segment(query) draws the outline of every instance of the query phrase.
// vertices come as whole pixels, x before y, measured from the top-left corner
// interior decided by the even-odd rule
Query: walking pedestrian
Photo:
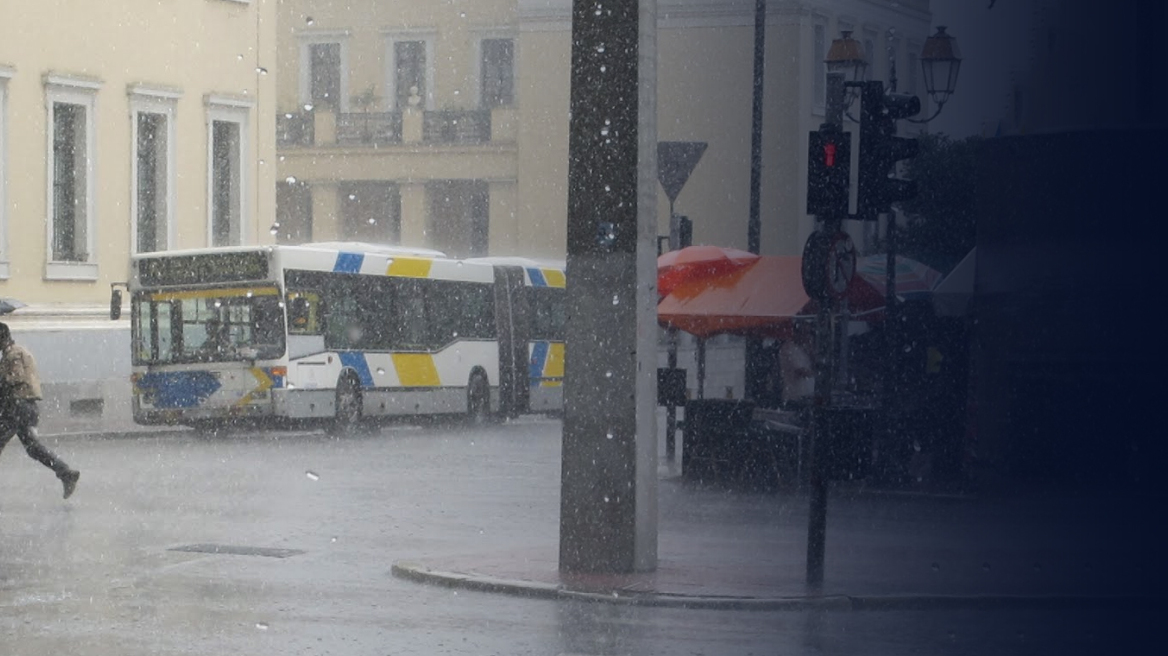
[[[73,469],[39,442],[35,428],[39,420],[37,402],[43,396],[34,358],[28,350],[14,342],[7,324],[0,323],[0,453],[14,435],[19,437],[29,456],[53,470],[63,484],[64,498],[69,498],[73,493],[79,478],[79,471]]]

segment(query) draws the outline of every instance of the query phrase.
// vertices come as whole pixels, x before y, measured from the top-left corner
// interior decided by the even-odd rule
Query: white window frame
[[[46,261],[45,279],[50,280],[96,280],[98,276],[98,265],[95,258],[97,215],[95,164],[97,160],[96,146],[97,106],[97,94],[103,83],[96,79],[50,73],[44,76],[46,111]],[[86,178],[85,183],[85,225],[86,261],[82,262],[53,261],[54,204],[54,107],[56,103],[72,104],[82,106],[85,111]]]
[[[349,112],[349,40],[352,34],[347,30],[332,30],[328,31],[317,31],[301,32],[297,34],[299,45],[299,58],[298,79],[299,89],[298,98],[302,109],[312,105],[311,90],[311,46],[317,44],[338,43],[340,52],[340,72],[339,97],[336,111],[342,113]]]
[[[437,32],[431,29],[423,30],[399,30],[382,32],[384,42],[383,47],[385,67],[384,75],[386,94],[386,107],[390,110],[403,110],[407,108],[396,106],[396,59],[395,44],[400,41],[422,41],[425,45],[426,68],[425,73],[426,85],[425,96],[422,100],[422,108],[426,110],[435,110],[434,70],[435,72],[434,48]]]
[[[8,82],[15,74],[15,70],[9,67],[0,65],[0,279],[8,279],[10,268],[7,238],[8,232],[7,209],[8,204],[7,189],[7,132],[8,128],[7,89]]]
[[[165,225],[165,250],[173,249],[175,243],[176,161],[176,108],[181,90],[141,85],[131,85],[126,89],[129,99],[131,127],[131,176],[130,180],[131,188],[130,218],[131,232],[130,253],[138,253],[138,155],[138,115],[145,113],[165,115],[166,124],[166,137],[165,214],[163,218]]]
[[[251,191],[249,175],[250,132],[249,128],[254,102],[229,96],[207,95],[204,100],[206,111],[205,127],[206,131],[206,191],[205,195],[206,211],[206,243],[209,247],[214,241],[214,122],[230,122],[238,124],[239,134],[238,152],[239,170],[239,185],[238,202],[239,222],[235,245],[247,245],[249,241],[249,227],[251,223],[250,208]]]
[[[511,104],[498,106],[504,108],[518,107],[519,79],[518,74],[519,42],[515,34],[508,31],[496,30],[494,31],[484,31],[475,35],[471,66],[472,76],[474,83],[475,106],[481,109],[487,109],[482,95],[483,77],[482,63],[483,59],[483,42],[489,40],[510,40],[512,44],[512,78],[513,82]]]

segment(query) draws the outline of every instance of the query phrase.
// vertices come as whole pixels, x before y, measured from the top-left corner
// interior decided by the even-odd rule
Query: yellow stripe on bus
[[[428,278],[432,263],[430,259],[404,257],[397,257],[392,260],[387,269],[387,275],[394,276],[420,278]]]
[[[277,295],[278,291],[274,288],[231,288],[227,289],[208,289],[177,291],[158,292],[151,295],[151,300],[156,301],[182,300],[212,298],[235,297],[233,296],[245,297],[249,295],[256,296],[270,296]]]
[[[564,358],[565,356],[564,343],[560,342],[550,342],[542,377],[549,378],[563,378],[564,374]]]
[[[428,387],[439,386],[441,382],[431,354],[393,353],[391,357],[401,385],[407,387]]]
[[[543,269],[542,272],[546,282],[549,287],[564,288],[566,285],[565,275],[562,271],[554,269]]]
[[[257,367],[251,367],[250,372],[258,383],[257,387],[250,391],[245,395],[234,405],[238,407],[247,405],[251,403],[257,394],[261,394],[273,387],[274,381],[270,375],[261,368]]]

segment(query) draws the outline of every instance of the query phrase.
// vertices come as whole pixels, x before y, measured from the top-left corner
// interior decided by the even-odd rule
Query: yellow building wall
[[[134,156],[128,88],[134,84],[180,91],[175,107],[174,248],[207,246],[208,142],[206,95],[225,96],[253,103],[248,115],[246,151],[241,163],[245,179],[245,243],[270,243],[269,227],[274,216],[275,176],[276,0],[175,2],[161,3],[154,0],[122,0],[116,4],[53,0],[21,1],[3,0],[0,24],[0,65],[15,71],[7,85],[6,150],[8,279],[0,282],[0,293],[34,303],[103,303],[109,298],[109,282],[126,281],[131,247],[131,162]],[[43,76],[49,73],[98,80],[94,121],[94,255],[98,268],[97,281],[46,280],[47,240],[47,109]]]

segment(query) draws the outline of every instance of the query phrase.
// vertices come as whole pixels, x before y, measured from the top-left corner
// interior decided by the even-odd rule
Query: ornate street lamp
[[[866,55],[860,42],[851,37],[852,31],[848,30],[842,30],[840,38],[834,39],[824,60],[828,74],[842,74],[844,83],[849,83],[862,81],[868,64]],[[844,107],[850,106],[858,95],[858,90],[849,87]]]
[[[936,33],[925,41],[920,58],[926,90],[937,106],[936,116],[955,89],[961,62],[961,58],[955,39],[946,33],[946,26],[938,26]]]

